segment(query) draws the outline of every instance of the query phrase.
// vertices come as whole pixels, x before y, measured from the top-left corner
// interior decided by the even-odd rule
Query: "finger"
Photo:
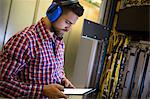
[[[70,81],[69,87],[74,88],[76,88]]]
[[[63,94],[61,91],[58,95],[59,98],[63,98],[67,99],[68,97],[68,96],[64,94]]]
[[[64,91],[64,86],[57,84],[56,83],[56,87],[61,91]]]
[[[61,83],[61,85],[65,86],[65,80],[63,79]]]
[[[65,82],[65,87],[69,87],[69,85],[70,85],[68,81]]]
[[[67,87],[74,88],[76,87],[68,80],[67,81]]]

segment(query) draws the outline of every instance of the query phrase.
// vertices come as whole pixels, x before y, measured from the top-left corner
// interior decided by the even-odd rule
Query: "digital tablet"
[[[74,88],[76,89],[70,88],[64,88],[64,92],[63,93],[67,95],[82,95],[93,92],[94,90],[91,88]]]

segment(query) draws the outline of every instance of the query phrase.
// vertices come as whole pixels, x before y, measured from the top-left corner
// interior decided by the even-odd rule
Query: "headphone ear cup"
[[[51,4],[46,13],[47,16],[50,21],[53,22],[57,20],[61,15],[62,13],[62,9],[58,4],[54,2],[54,3]]]

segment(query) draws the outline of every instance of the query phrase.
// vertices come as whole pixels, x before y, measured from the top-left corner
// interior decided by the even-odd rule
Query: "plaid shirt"
[[[5,45],[2,50],[0,54],[0,96],[15,98],[18,97],[28,97],[41,98],[46,96],[42,96],[42,94],[43,86],[47,84],[56,83],[61,83],[62,78],[64,78],[64,67],[63,69],[64,63],[64,44],[63,40],[58,39],[55,35],[54,37],[51,32],[46,29],[44,23],[41,18],[41,20],[36,24],[38,25],[33,25],[30,27],[25,28],[24,30],[19,33],[18,33],[11,38],[9,40]],[[54,53],[52,43],[52,35],[55,40],[55,47],[56,45],[55,51],[55,55]]]

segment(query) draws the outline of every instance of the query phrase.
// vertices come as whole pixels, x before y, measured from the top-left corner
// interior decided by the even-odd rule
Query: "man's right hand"
[[[50,84],[48,85],[44,85],[43,91],[43,95],[47,96],[51,99],[51,98],[54,99],[63,98],[67,99],[67,96],[62,93],[63,90],[64,92],[64,87],[62,85],[56,84]]]

